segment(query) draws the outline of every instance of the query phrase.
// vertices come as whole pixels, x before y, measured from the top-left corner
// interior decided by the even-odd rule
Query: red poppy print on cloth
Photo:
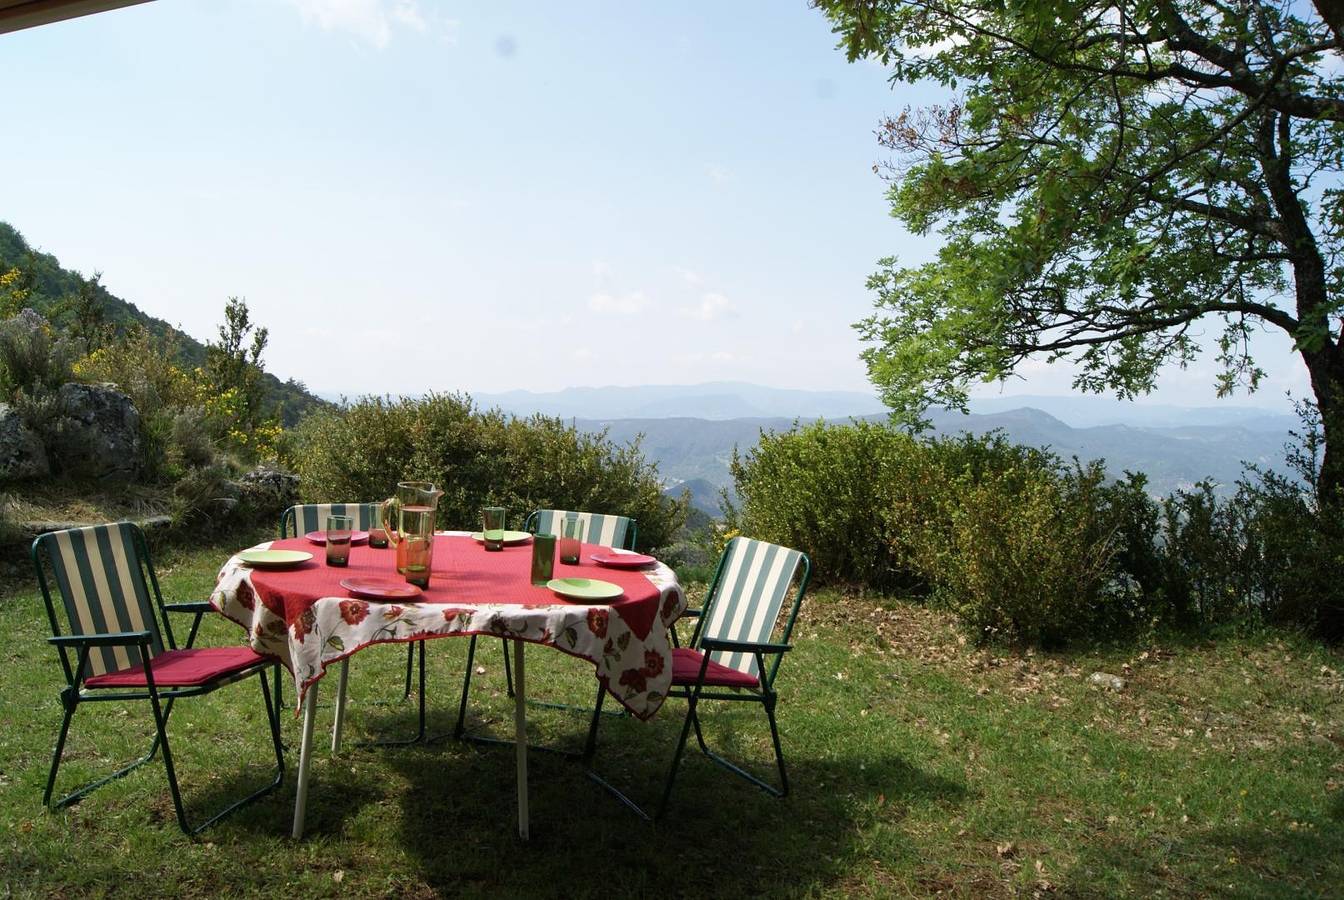
[[[619,681],[620,685],[631,688],[630,693],[636,694],[645,692],[647,688],[647,681],[645,673],[641,670],[632,668],[624,671],[621,675]]]
[[[645,664],[642,671],[648,677],[656,677],[664,670],[664,657],[659,653],[653,650],[646,650],[644,654]]]
[[[304,643],[304,637],[312,631],[316,621],[316,615],[313,609],[310,607],[303,611],[293,625],[293,632],[294,636],[300,643]]]
[[[341,616],[348,625],[357,625],[367,617],[369,609],[368,601],[358,600],[342,600],[339,605]]]
[[[594,607],[589,609],[587,613],[587,624],[589,629],[594,635],[600,639],[606,636],[608,628],[608,610]]]
[[[238,584],[236,592],[237,601],[244,609],[250,612],[255,611],[255,593],[250,583],[245,580],[241,580]]]

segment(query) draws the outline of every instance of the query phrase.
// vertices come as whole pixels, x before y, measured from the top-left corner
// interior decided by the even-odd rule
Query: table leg
[[[310,763],[317,704],[318,686],[320,682],[315,682],[308,687],[304,705],[304,721],[297,779],[297,787],[292,832],[292,837],[297,840],[303,836]]]
[[[518,829],[520,838],[526,841],[529,837],[528,784],[527,763],[526,712],[524,658],[524,642],[516,640],[514,644],[515,731],[515,743],[517,767],[517,781]]]
[[[338,691],[332,735],[332,754],[339,754],[342,735],[345,710],[349,658],[341,659],[338,683]]]

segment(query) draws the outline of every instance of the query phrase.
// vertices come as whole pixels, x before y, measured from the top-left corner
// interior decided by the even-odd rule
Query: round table
[[[526,748],[521,641],[542,644],[590,661],[606,690],[640,720],[656,714],[671,683],[671,647],[666,633],[687,605],[674,573],[660,562],[647,571],[599,567],[590,556],[611,549],[585,544],[578,565],[555,564],[555,577],[599,578],[622,587],[622,597],[596,604],[569,601],[530,582],[531,543],[489,552],[464,532],[437,534],[428,590],[415,600],[372,600],[353,597],[339,582],[350,577],[395,578],[395,550],[353,546],[347,568],[326,566],[324,547],[300,538],[272,542],[253,549],[302,549],[313,553],[313,559],[288,569],[249,568],[235,555],[221,570],[211,601],[222,614],[246,629],[252,649],[278,657],[292,672],[304,721],[293,836],[302,834],[317,687],[328,666],[372,644],[454,636],[489,635],[514,640],[517,677],[515,714],[518,746],[520,835],[527,837]],[[339,749],[345,666],[333,737],[333,752]]]

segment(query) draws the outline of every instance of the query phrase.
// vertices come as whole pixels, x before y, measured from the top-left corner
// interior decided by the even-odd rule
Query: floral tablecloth
[[[347,577],[396,578],[393,550],[352,547],[348,568],[326,567],[323,548],[300,538],[264,543],[253,549],[304,549],[313,553],[313,559],[290,570],[264,570],[247,567],[235,555],[221,568],[211,602],[227,618],[246,628],[254,650],[278,657],[293,674],[299,705],[308,686],[322,677],[327,667],[371,644],[458,635],[491,635],[543,644],[590,661],[608,692],[634,715],[644,720],[655,714],[665,698],[672,672],[668,627],[683,613],[687,601],[673,572],[661,563],[649,570],[622,570],[599,567],[590,560],[591,553],[609,549],[584,544],[580,566],[556,565],[555,577],[593,577],[621,585],[625,595],[601,606],[571,602],[529,582],[530,544],[490,554],[463,532],[437,535],[429,588],[415,602],[390,602],[355,599],[338,582]]]

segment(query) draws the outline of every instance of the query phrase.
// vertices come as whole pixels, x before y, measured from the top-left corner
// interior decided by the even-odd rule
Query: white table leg
[[[339,754],[342,735],[345,710],[349,658],[341,659],[338,683],[338,692],[332,736],[332,754]]]
[[[315,682],[308,687],[304,705],[304,719],[298,771],[295,807],[292,829],[292,837],[297,840],[303,836],[310,763],[317,703],[318,687],[321,682]]]
[[[528,786],[524,655],[524,641],[516,640],[514,644],[515,731],[515,741],[517,768],[517,781],[518,829],[520,838],[526,841],[529,837]]]

